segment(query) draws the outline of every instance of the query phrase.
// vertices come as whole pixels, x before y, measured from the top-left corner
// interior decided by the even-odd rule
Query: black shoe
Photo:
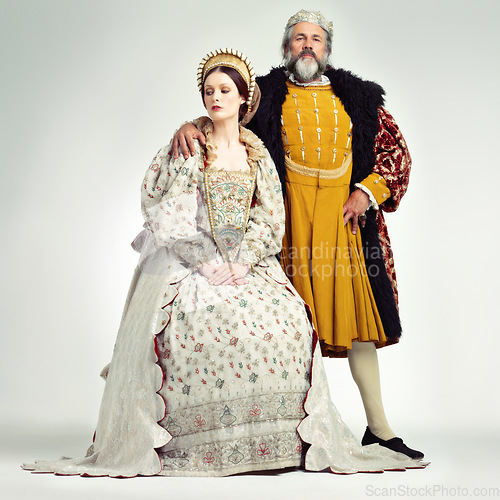
[[[422,452],[412,449],[405,445],[402,439],[398,437],[393,438],[388,440],[383,440],[374,435],[368,427],[367,427],[361,443],[364,446],[377,443],[382,446],[392,450],[396,452],[402,453],[413,459],[421,459],[425,456]]]

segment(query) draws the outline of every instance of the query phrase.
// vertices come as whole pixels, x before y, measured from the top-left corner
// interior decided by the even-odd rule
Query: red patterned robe
[[[397,209],[403,196],[406,192],[408,185],[411,166],[411,158],[404,137],[392,116],[382,105],[379,109],[379,128],[375,140],[375,146],[374,150],[376,159],[373,172],[379,174],[384,178],[391,193],[391,197],[381,204],[376,217],[377,224],[379,231],[379,238],[387,272],[392,285],[396,302],[398,302],[398,296],[396,275],[392,250],[383,212],[392,212]]]

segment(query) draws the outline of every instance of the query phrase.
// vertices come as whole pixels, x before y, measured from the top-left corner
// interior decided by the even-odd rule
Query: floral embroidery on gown
[[[279,193],[274,188],[278,181],[273,165],[262,158],[262,168],[258,172],[252,156],[250,173],[216,170],[210,159],[205,167],[193,173],[192,183],[197,185],[202,201],[198,206],[197,230],[212,235],[216,243],[211,261],[216,265],[241,259],[254,266],[247,276],[249,284],[236,286],[212,286],[199,272],[193,272],[177,285],[178,295],[169,307],[169,323],[158,337],[159,362],[164,374],[164,384],[160,392],[166,403],[166,416],[160,423],[174,438],[158,451],[161,459],[163,475],[225,475],[251,470],[273,469],[301,465],[302,444],[296,430],[304,415],[303,401],[309,387],[312,346],[312,330],[303,302],[290,288],[272,252],[279,247],[283,224],[283,215]],[[154,191],[158,183],[148,180],[146,190]],[[185,214],[184,205],[176,204],[176,210]],[[206,246],[199,246],[200,253],[208,251]],[[265,240],[271,242],[266,252]]]
[[[302,465],[311,470],[330,468],[333,472],[347,473],[423,467],[427,465],[376,445],[361,447],[349,429],[345,426],[331,401],[318,344],[304,302],[290,284],[274,255],[280,251],[284,228],[284,210],[279,179],[273,163],[261,141],[247,129],[240,128],[240,140],[246,144],[250,173],[217,171],[210,124],[204,130],[207,140],[206,152],[198,145],[195,157],[171,159],[168,145],[160,150],[147,171],[142,187],[142,210],[146,220],[145,228],[132,245],[142,253],[130,286],[110,365],[103,372],[106,382],[94,442],[84,458],[43,461],[22,465],[26,470],[96,476],[131,477],[136,475],[213,476]],[[224,260],[249,264],[248,284],[235,286],[213,286],[196,270],[201,263],[223,264]],[[304,455],[302,443],[311,444]]]

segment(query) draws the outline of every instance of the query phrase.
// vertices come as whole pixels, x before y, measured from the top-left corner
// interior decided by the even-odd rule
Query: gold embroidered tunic
[[[287,81],[289,92],[282,108],[282,138],[285,151],[287,170],[286,229],[283,248],[285,270],[298,292],[311,307],[314,322],[322,342],[324,354],[343,357],[353,341],[374,341],[378,347],[386,344],[386,339],[369,280],[362,250],[361,234],[352,235],[352,224],[343,225],[343,205],[348,199],[352,168],[352,123],[342,104],[329,85],[303,87]],[[390,194],[387,186],[381,177],[373,173],[363,181],[381,203]]]

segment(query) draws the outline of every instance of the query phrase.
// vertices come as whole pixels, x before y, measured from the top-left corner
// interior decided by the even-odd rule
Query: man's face
[[[297,59],[300,53],[305,49],[313,50],[318,60],[321,60],[326,51],[326,39],[324,30],[319,26],[313,23],[301,22],[294,25],[289,45],[290,54],[293,59]],[[306,54],[301,57],[301,59],[312,59],[311,55]]]
[[[313,23],[302,22],[294,25],[290,39],[283,62],[284,65],[290,73],[294,75],[297,80],[305,83],[314,81],[318,81],[326,69],[328,61],[328,54],[326,50],[326,33],[321,27]]]

